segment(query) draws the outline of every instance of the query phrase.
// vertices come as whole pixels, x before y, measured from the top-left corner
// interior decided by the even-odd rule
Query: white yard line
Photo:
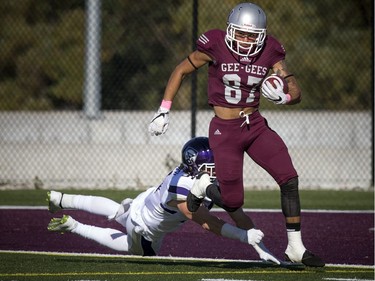
[[[353,278],[355,279],[351,278],[323,278],[323,280],[341,281],[374,281],[374,279],[363,279]]]

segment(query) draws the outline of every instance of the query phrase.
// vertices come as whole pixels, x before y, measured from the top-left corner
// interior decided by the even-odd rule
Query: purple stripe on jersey
[[[185,188],[184,188],[177,186],[170,185],[168,191],[172,193],[180,194],[186,196],[188,195],[189,192],[190,191]]]
[[[160,206],[167,212],[171,214],[174,214],[178,212],[171,210],[167,208],[161,203],[160,202]]]

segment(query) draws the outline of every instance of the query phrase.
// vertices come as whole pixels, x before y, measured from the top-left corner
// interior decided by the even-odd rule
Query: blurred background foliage
[[[371,110],[373,92],[373,0],[263,0],[253,2],[261,6],[268,16],[268,33],[277,37],[286,47],[288,68],[295,74],[303,90],[303,102],[299,105],[287,108],[291,110],[305,109],[318,110]],[[83,105],[84,56],[85,48],[85,0],[2,0],[0,7],[0,110],[11,111],[81,110]],[[102,5],[101,59],[102,85],[101,109],[106,110],[154,110],[160,102],[166,83],[173,68],[193,50],[192,0],[103,0]],[[198,34],[214,28],[226,29],[226,16],[239,1],[198,0]],[[174,109],[190,109],[191,85],[187,77],[174,103]],[[198,70],[198,109],[206,109],[206,70]],[[270,103],[263,102],[263,108],[277,109]]]

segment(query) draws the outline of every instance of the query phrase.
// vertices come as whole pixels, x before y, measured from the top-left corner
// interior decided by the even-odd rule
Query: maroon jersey
[[[197,41],[197,49],[211,57],[213,62],[209,64],[208,75],[208,101],[211,106],[215,105],[232,108],[259,107],[260,91],[260,86],[261,82],[267,75],[270,68],[278,61],[284,60],[285,56],[285,51],[282,45],[273,37],[269,35],[266,37],[265,44],[261,52],[256,57],[242,57],[235,54],[230,51],[225,42],[226,31],[215,29],[202,34]]]
[[[286,146],[278,134],[268,126],[266,121],[258,110],[245,119],[239,116],[238,118],[227,120],[214,116],[210,122],[209,133],[209,143],[215,157],[215,169],[218,183],[220,187],[222,200],[224,205],[233,208],[242,207],[244,198],[243,181],[243,157],[245,153],[270,174],[280,186],[290,179],[298,176],[290,157]],[[206,54],[212,58],[208,68],[208,100],[211,107],[216,105],[229,108],[259,107],[260,93],[260,87],[261,83],[275,63],[285,59],[285,51],[282,45],[273,37],[268,35],[261,51],[255,57],[245,57],[237,55],[230,51],[225,42],[226,32],[221,30],[210,30],[200,36],[197,42],[197,50]]]

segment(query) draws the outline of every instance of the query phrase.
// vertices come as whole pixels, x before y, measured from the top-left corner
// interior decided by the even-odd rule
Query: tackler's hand
[[[249,230],[247,230],[247,241],[250,245],[254,246],[259,243],[260,243],[263,237],[264,237],[264,233],[261,230],[253,228]]]
[[[169,109],[164,108],[160,107],[156,113],[154,115],[149,125],[148,131],[150,132],[153,137],[153,135],[157,136],[163,134],[167,131],[169,124]]]

